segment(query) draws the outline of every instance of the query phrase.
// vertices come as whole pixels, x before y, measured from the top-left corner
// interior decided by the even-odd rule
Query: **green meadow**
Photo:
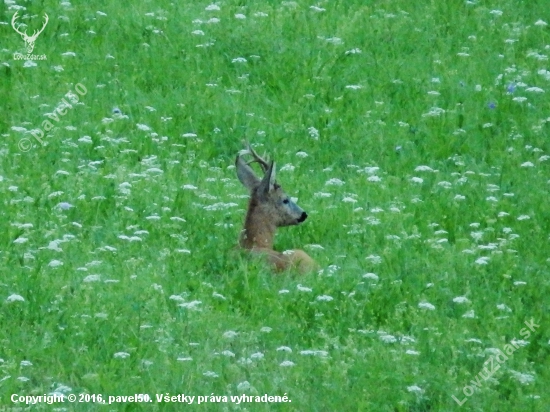
[[[103,411],[362,411],[412,412],[459,411],[550,411],[550,61],[550,9],[546,1],[300,1],[187,1],[91,2],[3,0],[0,17],[0,410]],[[278,182],[310,216],[302,225],[279,229],[275,242],[276,250],[303,249],[319,263],[320,272],[275,274],[265,262],[238,249],[249,194],[237,179],[234,162],[245,141],[276,162]],[[15,29],[35,38],[32,55]],[[55,394],[62,402],[47,404]]]

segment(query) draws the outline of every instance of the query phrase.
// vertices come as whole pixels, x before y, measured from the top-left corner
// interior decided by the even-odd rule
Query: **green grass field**
[[[89,2],[4,0],[0,11],[0,411],[24,410],[26,396],[65,394],[63,404],[36,404],[31,410],[82,411],[200,410],[209,411],[550,411],[550,358],[550,100],[550,9],[546,1],[321,1],[196,1]],[[322,271],[304,276],[293,273],[274,275],[266,264],[236,249],[249,195],[236,178],[234,160],[245,139],[277,161],[277,180],[310,216],[303,225],[279,230],[276,249],[303,248],[320,264]],[[31,34],[50,16],[31,53],[46,60],[23,60],[25,43],[12,27],[12,16],[18,10],[17,28]],[[148,402],[119,398],[104,406],[99,398],[142,394]],[[182,402],[166,402],[166,397],[186,394]]]

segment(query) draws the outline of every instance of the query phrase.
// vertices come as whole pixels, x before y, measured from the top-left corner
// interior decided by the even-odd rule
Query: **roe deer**
[[[277,227],[287,226],[300,224],[306,220],[307,214],[289,198],[275,180],[276,171],[274,161],[268,162],[263,159],[248,145],[247,150],[243,150],[237,156],[235,165],[239,180],[250,192],[250,198],[244,226],[239,241],[241,247],[262,255],[266,255],[269,261],[278,272],[288,269],[296,269],[301,273],[307,273],[317,268],[316,262],[303,251],[298,249],[287,251],[283,253],[275,251],[273,247],[274,238]],[[258,178],[249,164],[254,162],[259,163],[264,173],[263,179]],[[252,155],[253,160],[247,163],[242,158],[243,153]]]

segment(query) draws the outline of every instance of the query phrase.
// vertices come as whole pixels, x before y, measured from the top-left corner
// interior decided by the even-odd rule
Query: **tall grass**
[[[182,408],[182,404],[158,402],[154,394],[288,396],[290,403],[201,403],[196,410],[397,411],[545,411],[548,407],[550,324],[548,317],[550,209],[548,205],[549,165],[550,10],[544,2],[481,1],[409,2],[244,2],[93,2],[82,4],[46,0],[39,3],[6,1],[0,14],[0,196],[0,406],[17,408],[10,396],[51,394],[150,395],[152,403],[116,402],[108,410]],[[279,182],[311,216],[302,226],[279,230],[276,249],[304,248],[321,264],[322,272],[301,277],[293,273],[275,276],[261,260],[252,259],[235,247],[246,209],[247,191],[238,184],[233,163],[244,138],[277,161]],[[47,12],[51,21],[36,41],[34,54],[46,54],[47,61],[14,60],[25,44],[10,24],[16,9],[31,34]],[[80,83],[87,90],[57,121],[51,118]],[[491,359],[500,359],[499,370],[475,386],[476,375],[486,375]],[[95,403],[66,403],[63,410],[97,410]],[[506,359],[496,356],[512,342],[514,350]],[[44,146],[32,136],[42,129]],[[537,327],[522,333],[532,319]],[[55,127],[45,131],[46,119]]]

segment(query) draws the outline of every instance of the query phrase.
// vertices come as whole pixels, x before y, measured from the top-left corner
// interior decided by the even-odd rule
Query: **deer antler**
[[[16,11],[12,18],[12,26],[16,32],[22,36],[27,36],[26,33],[27,32],[23,33],[20,31],[19,32],[18,26],[19,28],[21,24],[19,24],[16,28],[15,23],[18,17],[18,11]]]
[[[44,23],[41,29],[39,30],[35,30],[33,34],[34,35],[28,36],[26,31],[22,33],[19,29],[22,23],[20,24],[16,27],[15,25],[18,18],[18,12],[17,10],[12,19],[12,26],[16,32],[22,36],[26,41],[31,40],[36,40],[36,39],[45,28],[49,20],[49,18],[47,14],[44,15],[44,19],[45,19]]]
[[[44,19],[44,23],[41,29],[37,31],[35,30],[32,36],[29,36],[33,39],[36,39],[40,33],[44,30],[49,20],[49,18],[47,14],[45,12]]]
[[[246,164],[249,164],[255,162],[259,163],[264,173],[266,173],[269,168],[269,163],[257,154],[248,142],[246,144],[248,152],[252,155],[254,159]]]

